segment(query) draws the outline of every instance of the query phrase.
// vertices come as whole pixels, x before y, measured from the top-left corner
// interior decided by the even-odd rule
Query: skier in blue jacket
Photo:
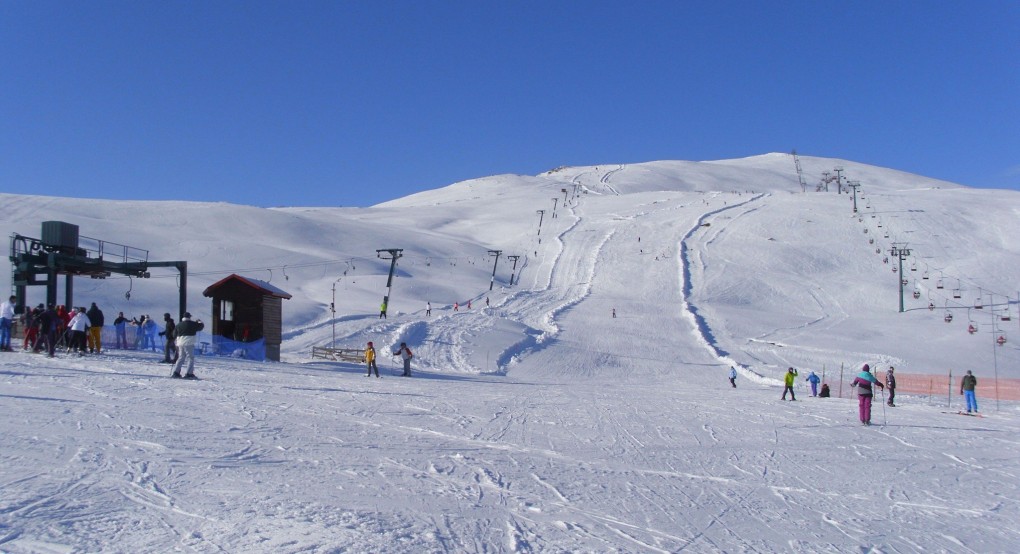
[[[820,382],[820,378],[818,376],[815,372],[811,371],[809,375],[806,379],[810,384],[813,398],[818,395],[817,387]]]

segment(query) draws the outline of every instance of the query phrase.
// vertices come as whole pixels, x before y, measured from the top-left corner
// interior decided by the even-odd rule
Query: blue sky
[[[0,0],[0,192],[93,198],[223,201],[262,206],[364,206],[467,179],[502,173],[537,174],[557,166],[735,158],[780,151],[849,159],[978,187],[1020,188],[1020,2],[650,1],[629,2],[573,1],[305,1],[89,2]]]

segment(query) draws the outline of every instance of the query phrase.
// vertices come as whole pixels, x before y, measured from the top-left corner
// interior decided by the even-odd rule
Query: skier
[[[164,314],[165,327],[164,331],[159,332],[160,337],[165,337],[166,341],[164,351],[164,359],[162,363],[167,363],[172,364],[176,362],[179,355],[175,343],[175,323],[169,312]]]
[[[426,312],[425,316],[431,316],[431,305],[430,300],[428,303],[427,301]]]
[[[890,394],[888,398],[887,405],[891,407],[895,407],[894,400],[895,395],[896,383],[894,373],[894,367],[890,366],[886,373],[886,387]]]
[[[387,317],[387,303],[384,299],[380,307],[380,313],[379,318],[382,319],[386,319]]]
[[[31,309],[26,309],[23,318],[25,333],[22,350],[28,352],[30,348],[34,349],[37,339],[38,334],[37,319],[43,308],[41,303],[37,308]]]
[[[812,397],[817,397],[817,391],[818,385],[820,382],[820,378],[812,370],[806,380],[810,383],[812,392]]]
[[[174,364],[171,377],[176,378],[182,378],[180,371],[185,362],[189,365],[183,379],[197,379],[194,373],[194,365],[195,359],[194,350],[197,339],[196,338],[197,333],[205,328],[201,320],[192,321],[190,312],[185,312],[180,322],[174,329],[175,340],[178,358]]]
[[[617,317],[616,312],[615,306],[613,309],[612,307],[612,318],[616,318]]]
[[[78,349],[80,356],[84,355],[86,348],[86,335],[87,331],[90,326],[90,322],[85,309],[83,307],[75,309],[75,313],[69,323],[72,335],[68,352]]]
[[[373,368],[375,370],[375,374],[378,379],[379,375],[376,359],[376,353],[373,344],[370,340],[365,351],[365,358],[367,365],[367,372],[366,376],[371,376]]]
[[[151,348],[153,352],[157,351],[156,343],[157,325],[150,315],[146,314],[144,327],[145,335],[143,346],[143,348]]]
[[[114,324],[116,335],[116,344],[115,348],[120,349],[127,349],[126,328],[128,321],[123,312],[119,312],[118,317],[114,320]]]
[[[14,321],[17,297],[12,295],[7,302],[0,303],[0,351],[12,352],[11,343],[12,326]]]
[[[98,307],[94,301],[86,313],[91,324],[89,329],[87,338],[88,344],[89,353],[101,353],[101,334],[105,321],[103,312]]]
[[[796,377],[800,374],[793,367],[789,367],[784,379],[784,384],[785,384],[783,393],[782,400],[786,400],[786,393],[789,392],[791,396],[791,401],[795,401],[795,397],[793,387]]]
[[[460,311],[459,310],[459,303],[457,302],[455,302],[453,306],[453,310],[456,312]]]
[[[410,362],[413,357],[413,354],[405,342],[401,342],[399,350],[393,353],[393,356],[400,355],[403,361],[403,372],[402,376],[409,377],[411,376]]]
[[[966,413],[978,412],[978,408],[975,394],[975,390],[977,381],[971,370],[968,370],[962,379],[961,384],[961,390],[960,394],[965,396],[966,402]]]
[[[876,385],[880,388],[884,388],[881,382],[870,373],[870,368],[868,364],[864,364],[861,372],[852,383],[850,387],[858,387],[859,405],[859,419],[863,425],[871,425],[871,409],[873,394],[872,384]]]
[[[37,321],[39,328],[39,338],[34,349],[35,352],[40,352],[45,341],[48,352],[50,358],[54,357],[56,345],[57,333],[60,323],[60,317],[57,313],[52,304],[51,304],[39,314]]]
[[[734,389],[735,387],[736,389],[735,379],[736,381],[737,373],[735,367],[731,366],[729,374],[729,381]]]

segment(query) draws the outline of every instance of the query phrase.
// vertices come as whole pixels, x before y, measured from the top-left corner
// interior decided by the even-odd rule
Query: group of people
[[[413,357],[411,349],[407,346],[406,342],[401,342],[397,351],[392,352],[393,356],[400,356],[403,362],[403,371],[402,376],[411,377],[411,368],[410,364]],[[364,356],[367,366],[367,371],[366,376],[371,376],[374,370],[376,378],[380,377],[376,359],[376,352],[373,342],[369,341],[364,352]]]
[[[851,387],[856,389],[859,403],[859,419],[862,425],[871,425],[871,410],[874,394],[874,386],[889,393],[887,403],[891,407],[895,407],[895,392],[897,387],[894,367],[890,366],[886,372],[884,383],[873,374],[869,364],[864,364],[861,371],[851,383]],[[977,379],[969,369],[961,380],[960,393],[965,397],[966,405],[966,414],[977,413],[978,409],[975,391]],[[790,366],[784,376],[784,388],[781,399],[785,400],[788,392],[792,401],[796,400],[793,387],[799,372]],[[813,370],[805,380],[810,384],[813,397],[830,397],[830,392],[828,384],[822,383],[820,393],[817,388],[821,380]],[[731,366],[728,376],[731,386],[736,388],[737,369]]]
[[[62,305],[57,306],[40,304],[33,308],[25,309],[21,317],[25,332],[22,347],[24,351],[41,352],[45,349],[52,358],[58,348],[66,348],[68,353],[75,352],[81,357],[87,353],[99,354],[103,351],[102,330],[106,322],[103,312],[94,301],[89,308],[75,307],[68,310]],[[186,376],[193,378],[195,335],[204,328],[201,321],[190,321],[190,313],[185,313],[180,325],[176,324],[169,313],[165,313],[163,330],[149,315],[129,319],[121,311],[113,323],[115,330],[115,349],[128,349],[127,326],[131,325],[137,328],[133,348],[138,349],[150,349],[157,351],[156,336],[163,337],[164,363],[174,364],[173,376],[179,377],[183,363],[188,363]],[[12,295],[8,300],[0,304],[0,350],[11,352],[12,329],[17,309],[17,297]]]
[[[21,322],[25,329],[22,349],[26,351],[41,352],[44,348],[52,358],[58,348],[66,348],[68,352],[76,352],[81,356],[87,352],[98,354],[102,352],[102,337],[101,332],[106,320],[101,309],[93,302],[90,308],[74,307],[67,309],[62,305],[58,306],[39,304],[35,307],[23,310]],[[17,304],[17,298],[12,296],[0,306],[0,350],[12,352],[11,339]]]

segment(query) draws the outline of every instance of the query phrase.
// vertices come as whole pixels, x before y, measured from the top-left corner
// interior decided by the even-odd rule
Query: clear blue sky
[[[0,191],[75,197],[225,201],[262,206],[364,206],[467,179],[501,173],[536,174],[557,166],[639,162],[666,159],[709,160],[797,150],[802,154],[844,158],[979,187],[1020,188],[1020,1],[995,1],[534,1],[96,1],[0,0]]]

